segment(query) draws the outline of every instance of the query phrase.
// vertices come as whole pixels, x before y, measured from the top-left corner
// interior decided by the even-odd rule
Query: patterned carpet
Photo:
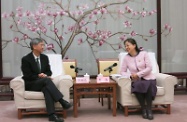
[[[117,122],[143,122],[150,121],[150,120],[146,120],[141,117],[139,112],[137,113],[132,113],[127,117],[123,116],[123,111],[118,109],[117,112],[117,116],[115,117],[112,116],[112,110],[108,110],[107,105],[106,99],[103,107],[100,103],[99,103],[97,98],[83,98],[85,99],[81,99],[81,105],[78,109],[78,117],[76,118],[73,117],[73,108],[69,109],[67,115],[67,119],[66,117],[65,122]],[[186,116],[187,110],[187,93],[182,93],[184,94],[176,94],[175,96],[175,100],[172,106],[171,114],[169,115],[158,111],[154,111],[154,120],[151,120],[153,122],[187,122],[187,114]],[[17,111],[15,106],[14,101],[0,101],[0,122],[47,122],[48,120],[47,115],[39,115],[25,116],[23,119],[19,120],[17,118]]]

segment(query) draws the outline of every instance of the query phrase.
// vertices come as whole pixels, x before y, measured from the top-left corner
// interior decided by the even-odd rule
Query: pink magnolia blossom
[[[41,32],[46,33],[47,31],[48,30],[44,27],[42,26],[38,27],[40,28]]]
[[[20,19],[18,19],[17,22],[18,25],[21,25],[22,20]]]
[[[79,38],[78,41],[78,45],[82,44],[83,42],[82,38]]]
[[[169,31],[170,33],[173,29],[171,26],[169,29]]]
[[[97,15],[98,14],[98,10],[94,10],[92,13],[92,14]]]
[[[122,45],[120,43],[118,46],[118,49],[121,49],[122,47]]]
[[[64,37],[61,35],[59,35],[59,40],[62,41],[64,40]]]
[[[25,13],[25,16],[30,16],[31,14],[31,12],[27,10]]]
[[[134,31],[132,31],[130,35],[132,36],[136,36],[138,34]]]
[[[105,34],[101,35],[102,40],[105,40],[109,37]]]
[[[145,17],[147,13],[148,12],[145,11],[141,12],[142,17]]]
[[[13,37],[15,38],[11,41],[17,43],[19,42],[19,37]]]
[[[123,10],[118,10],[118,14],[120,15],[125,13],[124,12]]]
[[[90,14],[89,17],[89,19],[92,19],[94,15],[92,14]]]
[[[20,6],[16,8],[16,11],[21,12],[23,9],[23,7],[20,7]]]
[[[128,21],[126,21],[123,23],[125,28],[127,27],[131,27],[132,25],[132,23]]]
[[[26,34],[24,34],[23,37],[24,40],[28,39],[28,35]]]
[[[48,16],[52,16],[52,12],[50,11],[46,11],[46,13]]]
[[[133,11],[133,16],[139,15],[138,14],[138,12],[137,11]]]
[[[6,18],[5,19],[9,17],[9,14],[5,12],[2,14],[2,18]]]
[[[96,39],[98,37],[97,34],[93,34],[92,37],[92,38]]]
[[[170,28],[171,27],[167,24],[165,24],[164,27],[166,30]]]
[[[68,14],[63,10],[60,10],[58,13],[57,11],[58,15],[63,16]]]
[[[78,16],[79,15],[83,15],[84,12],[82,10],[78,10],[80,11],[77,11]]]
[[[20,18],[21,17],[23,17],[23,13],[21,12],[19,12],[15,15]]]
[[[133,12],[133,8],[132,10],[128,5],[125,7],[125,9],[128,13],[132,13]]]
[[[157,12],[156,8],[155,10],[153,10],[154,13],[158,13]]]
[[[99,41],[99,46],[102,46],[104,43],[104,41],[102,40]]]
[[[94,20],[94,24],[98,25],[99,24],[99,20],[96,20],[95,22]]]
[[[101,8],[100,12],[102,13],[100,14],[106,14],[107,13],[107,9],[105,8]]]
[[[156,33],[156,30],[152,29],[151,28],[149,32],[152,36],[153,35]]]
[[[48,49],[46,50],[50,50],[54,49],[54,46],[51,42],[50,44],[47,44],[46,48]]]
[[[139,47],[139,50],[143,51],[145,49],[143,47]]]
[[[58,33],[58,29],[56,27],[54,30],[55,33]]]
[[[30,29],[31,31],[36,32],[37,31],[37,27],[32,26]]]
[[[122,35],[118,38],[122,41],[123,41],[127,39],[126,35]]]
[[[75,26],[73,25],[68,27],[68,31],[71,32],[75,29]]]
[[[57,12],[54,12],[53,15],[54,18],[56,18],[58,14]]]
[[[13,27],[13,25],[9,25],[11,26],[8,28],[12,29]]]
[[[47,23],[47,25],[52,25],[53,24],[53,20],[48,20]]]
[[[85,22],[83,19],[80,23],[80,26],[82,26],[86,23]]]
[[[150,15],[154,14],[154,11],[151,11],[147,13]]]
[[[69,56],[65,56],[64,60],[65,59],[69,59]]]
[[[92,36],[93,33],[90,31],[87,33],[89,36]]]

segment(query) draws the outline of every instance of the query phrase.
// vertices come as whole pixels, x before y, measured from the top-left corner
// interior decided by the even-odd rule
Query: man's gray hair
[[[42,42],[43,42],[43,40],[39,38],[33,38],[35,39],[31,39],[30,43],[30,47],[32,51],[33,49],[33,45],[36,45]]]

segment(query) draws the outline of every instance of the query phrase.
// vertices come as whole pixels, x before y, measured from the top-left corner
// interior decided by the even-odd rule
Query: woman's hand
[[[132,80],[138,80],[139,78],[140,77],[136,74],[132,74],[131,77]]]

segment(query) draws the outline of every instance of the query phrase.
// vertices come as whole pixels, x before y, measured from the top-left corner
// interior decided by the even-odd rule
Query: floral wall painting
[[[156,16],[157,12],[156,7],[156,0],[151,2],[147,0],[32,0],[32,6],[19,4],[11,9],[13,10],[2,11],[1,15],[3,23],[2,28],[6,28],[5,30],[12,34],[8,35],[4,34],[3,35],[2,49],[6,49],[10,43],[19,45],[20,47],[24,47],[29,48],[30,39],[35,38],[41,38],[45,40],[47,52],[60,53],[63,58],[75,58],[76,54],[72,55],[75,53],[80,52],[79,49],[82,48],[81,53],[86,53],[88,50],[89,55],[93,55],[94,58],[101,58],[97,53],[104,51],[111,51],[119,53],[119,52],[124,51],[123,42],[126,38],[131,37],[137,39],[140,46],[152,48],[152,44],[155,46],[157,40],[155,35],[157,34],[156,27]],[[168,24],[163,24],[162,34],[167,35],[172,31],[172,27]],[[24,3],[24,0],[20,0],[22,2]],[[82,45],[84,49],[81,47]],[[143,43],[146,42],[147,44]]]

